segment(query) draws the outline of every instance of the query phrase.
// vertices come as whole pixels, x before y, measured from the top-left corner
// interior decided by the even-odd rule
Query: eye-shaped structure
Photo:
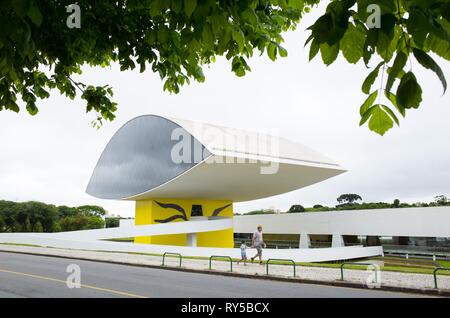
[[[103,199],[142,200],[157,198],[192,198],[210,200],[228,200],[234,202],[253,200],[287,192],[313,184],[337,175],[345,171],[337,164],[328,158],[306,147],[288,140],[263,133],[252,132],[183,120],[166,118],[154,115],[144,115],[131,120],[116,132],[104,150],[95,168],[86,191],[90,195]]]
[[[172,159],[174,149],[178,142],[175,138],[179,136],[186,138],[192,136],[188,132],[173,121],[157,116],[141,116],[129,121],[117,131],[104,150],[96,166],[86,191],[90,195],[105,199],[132,199],[160,186],[166,183],[189,170],[211,155],[198,140],[192,138],[192,149],[198,150],[201,154],[201,158],[195,157],[193,153],[184,161],[178,162]]]

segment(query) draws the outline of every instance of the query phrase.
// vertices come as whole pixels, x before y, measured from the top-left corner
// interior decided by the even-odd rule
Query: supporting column
[[[299,248],[302,249],[310,248],[311,244],[310,242],[310,238],[308,234],[304,233],[300,234]]]
[[[339,234],[333,234],[332,237],[332,247],[343,247],[345,246],[343,238],[343,236]]]
[[[194,210],[193,222],[195,218],[201,217],[205,219],[212,217],[222,217],[233,218],[233,207],[231,201],[223,200],[182,199],[176,199],[163,198],[159,199],[149,199],[136,202],[135,225],[156,224],[160,224],[172,222],[182,222],[191,220],[191,215]],[[234,245],[234,237],[233,228],[216,231],[196,233],[161,235],[141,237],[135,237],[134,242],[137,243],[186,246],[213,247],[221,247],[232,248]]]

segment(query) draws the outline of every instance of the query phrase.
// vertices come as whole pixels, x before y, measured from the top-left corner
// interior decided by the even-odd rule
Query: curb
[[[160,265],[140,264],[117,261],[92,259],[84,257],[58,255],[44,254],[20,251],[10,251],[0,249],[0,252],[38,256],[87,261],[102,263],[148,268],[167,270],[182,272],[187,272],[201,274],[226,276],[227,277],[234,277],[285,282],[329,286],[335,287],[354,288],[367,290],[382,291],[396,292],[421,295],[437,296],[446,297],[450,297],[450,290],[434,289],[422,289],[406,287],[388,286],[382,286],[378,288],[370,288],[363,284],[339,280],[331,281],[310,280],[278,276],[256,275],[232,272],[227,272],[205,269],[205,270],[180,267],[164,266]]]

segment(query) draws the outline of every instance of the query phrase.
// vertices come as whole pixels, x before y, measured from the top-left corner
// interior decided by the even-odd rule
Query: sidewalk
[[[0,251],[7,252],[13,252],[81,259],[134,265],[145,266],[161,266],[162,262],[162,256],[133,254],[112,252],[103,252],[24,246],[0,245]],[[330,283],[336,282],[341,277],[340,269],[336,268],[325,268],[301,266],[296,265],[296,278],[293,277],[293,265],[276,265],[270,264],[269,269],[270,277],[292,279],[297,280]],[[381,274],[381,286],[386,287],[392,287],[411,288],[421,290],[433,289],[434,285],[433,275],[429,274],[418,274],[391,272],[383,271]],[[253,276],[261,276],[266,277],[266,265],[261,265],[256,262],[252,264],[248,263],[246,266],[233,262],[233,273],[237,274]],[[344,277],[346,282],[354,283],[362,287],[367,285],[366,280],[372,272],[361,270],[344,269]],[[182,258],[182,269],[209,272],[209,260],[205,259]],[[219,273],[223,273],[230,272],[230,264],[228,261],[212,260],[212,271]],[[450,276],[438,275],[438,285],[441,290],[450,291]],[[165,267],[177,268],[179,264],[179,259],[174,257],[166,257],[165,262]]]

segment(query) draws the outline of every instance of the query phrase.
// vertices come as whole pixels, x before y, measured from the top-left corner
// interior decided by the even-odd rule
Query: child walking
[[[238,264],[242,261],[244,262],[244,266],[246,266],[247,257],[246,252],[247,246],[244,239],[243,241],[242,239],[240,248],[241,252],[241,260],[240,260],[236,263]]]

